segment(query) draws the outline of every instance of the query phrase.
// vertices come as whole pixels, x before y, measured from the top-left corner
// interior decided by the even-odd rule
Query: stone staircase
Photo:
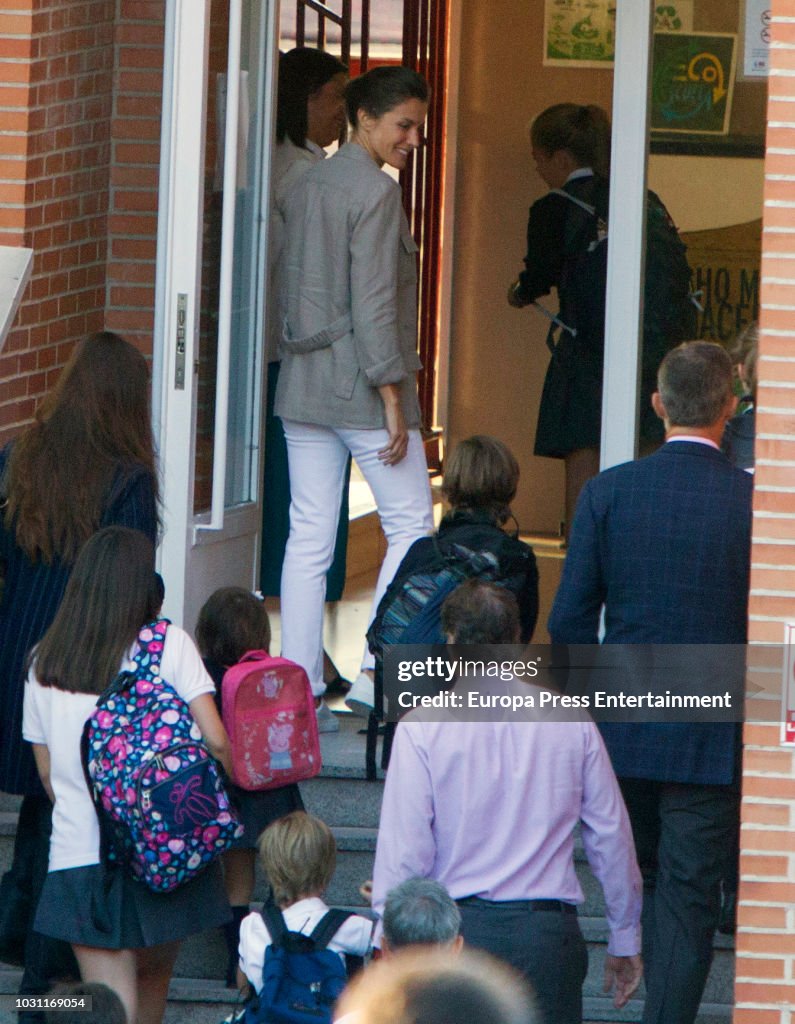
[[[337,870],[327,899],[330,904],[365,910],[358,888],[362,881],[372,877],[372,867],[383,783],[364,781],[364,737],[356,732],[362,723],[345,714],[341,733],[322,736],[324,768],[321,776],[301,786],[306,808],[332,825],[339,848]],[[218,1024],[234,1005],[235,995],[222,984],[226,954],[220,932],[205,932],[185,942],[178,958],[164,1024]],[[599,885],[591,875],[581,849],[577,851],[577,869],[585,895],[585,904],[579,908],[581,925],[589,947],[589,971],[585,987],[585,1021],[639,1022],[643,1002],[635,999],[625,1010],[617,1012],[601,991],[607,931]],[[731,1018],[733,978],[733,942],[721,936],[716,939],[716,954],[697,1024],[726,1024]],[[0,873],[8,868],[15,829],[17,800],[0,796]],[[9,995],[16,991],[21,971],[0,964],[0,1024],[14,1024]],[[255,901],[264,896],[264,879],[258,878]]]

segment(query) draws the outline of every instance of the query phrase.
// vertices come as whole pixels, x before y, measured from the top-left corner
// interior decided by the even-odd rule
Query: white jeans
[[[304,666],[316,696],[323,692],[323,616],[327,570],[332,562],[346,462],[350,451],[373,493],[388,547],[378,578],[369,622],[411,543],[433,530],[432,502],[423,444],[418,430],[410,430],[407,456],[395,466],[385,466],[377,457],[378,451],[387,446],[390,437],[385,429],[340,429],[286,420],[282,421],[287,445],[291,494],[290,529],[282,568],[281,589],[282,655]],[[373,667],[373,660],[366,646],[362,667]]]

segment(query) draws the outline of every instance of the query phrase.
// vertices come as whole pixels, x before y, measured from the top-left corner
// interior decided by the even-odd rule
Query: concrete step
[[[364,880],[371,878],[383,788],[383,781],[369,782],[364,779],[364,737],[358,734],[363,722],[350,716],[340,716],[341,732],[322,736],[324,767],[320,776],[300,785],[306,809],[331,825],[338,845],[337,869],[327,896],[329,904],[367,912],[358,890]],[[165,1024],[217,1024],[235,1003],[234,994],[223,985],[227,952],[220,931],[209,931],[189,938],[180,949]],[[586,1021],[639,1022],[643,1000],[636,1000],[622,1011],[616,1011],[602,992],[603,966],[608,936],[601,888],[590,872],[579,837],[575,840],[575,866],[586,901],[579,909],[581,926],[589,948],[589,971],[584,988]],[[730,1020],[733,991],[733,940],[717,935],[714,959],[698,1024],[725,1024]],[[0,795],[0,873],[10,864],[19,798]],[[0,967],[0,992],[15,992],[20,972]],[[258,872],[254,896],[255,903],[266,896],[266,879]],[[6,1018],[0,1008],[0,1024],[12,1024],[13,1017]]]

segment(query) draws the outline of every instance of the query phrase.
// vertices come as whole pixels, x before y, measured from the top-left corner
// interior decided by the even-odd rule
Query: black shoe
[[[338,673],[331,681],[326,683],[326,689],[324,693],[324,697],[344,697],[350,690],[352,685],[350,681],[346,679]]]

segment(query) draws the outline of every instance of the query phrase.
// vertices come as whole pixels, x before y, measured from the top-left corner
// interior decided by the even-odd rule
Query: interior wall
[[[462,32],[450,60],[459,62],[456,132],[454,224],[448,411],[448,445],[473,433],[492,433],[508,443],[519,460],[522,476],[514,508],[522,531],[557,533],[563,513],[563,463],[533,456],[536,419],[548,357],[545,341],[548,323],[533,307],[517,310],[508,306],[505,293],[522,265],[528,207],[547,190],[533,168],[527,129],[534,115],[555,102],[596,103],[611,111],[613,69],[543,67],[542,59],[544,3],[516,5],[507,0],[461,0]],[[762,212],[763,161],[750,158],[652,155],[649,162],[649,186],[659,193],[683,233],[756,221]],[[763,135],[764,83],[736,83],[730,132]],[[739,13],[736,4],[698,0],[696,29],[735,32]],[[553,294],[545,303],[554,311],[557,299]]]
[[[523,264],[528,207],[548,190],[533,168],[527,129],[533,116],[554,102],[595,102],[609,111],[612,103],[612,69],[550,68],[542,66],[543,3],[517,5],[512,0],[463,0],[458,105],[455,216],[455,250],[453,255],[448,444],[475,433],[491,433],[508,443],[519,461],[522,475],[514,510],[522,530],[556,533],[563,514],[563,462],[532,456],[536,419],[548,354],[545,344],[548,323],[533,307],[517,310],[507,306],[506,291]]]

